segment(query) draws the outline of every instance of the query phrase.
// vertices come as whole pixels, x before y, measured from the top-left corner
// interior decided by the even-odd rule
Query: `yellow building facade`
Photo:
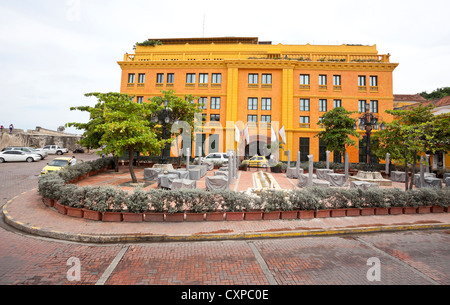
[[[379,115],[382,121],[389,122],[393,119],[384,112],[393,108],[393,71],[398,65],[389,61],[389,55],[379,55],[376,46],[348,45],[286,45],[260,41],[254,37],[222,37],[216,38],[158,39],[163,44],[152,46],[136,46],[135,54],[125,54],[123,60],[118,62],[122,71],[121,87],[120,92],[135,96],[137,102],[147,102],[151,98],[161,94],[161,90],[174,90],[177,95],[191,94],[199,98],[206,106],[203,112],[203,130],[198,133],[192,147],[192,156],[218,151],[222,152],[238,148],[240,155],[268,154],[262,151],[273,141],[272,129],[280,141],[279,131],[284,127],[286,141],[279,153],[280,160],[288,160],[283,151],[290,150],[293,159],[300,150],[303,161],[309,153],[314,155],[314,161],[324,161],[326,149],[316,136],[321,129],[319,121],[321,116],[335,107],[343,107],[351,111],[362,111],[365,103],[369,103],[373,112]],[[349,147],[350,162],[360,162],[360,152],[358,147]],[[235,126],[240,130],[240,142],[235,141]],[[241,133],[248,126],[249,142]]]

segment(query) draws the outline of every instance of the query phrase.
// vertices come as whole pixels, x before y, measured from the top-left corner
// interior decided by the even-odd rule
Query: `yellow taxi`
[[[69,165],[71,158],[67,157],[58,157],[53,160],[46,166],[41,170],[41,175],[45,175],[46,173],[51,172],[58,171],[69,166]]]
[[[269,162],[268,161],[264,156],[260,156],[256,155],[249,159],[249,166],[252,167],[261,167],[265,168],[269,166]]]

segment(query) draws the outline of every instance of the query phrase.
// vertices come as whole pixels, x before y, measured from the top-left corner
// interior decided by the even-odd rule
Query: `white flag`
[[[244,135],[246,139],[247,143],[248,145],[250,141],[249,142],[249,138],[248,125],[244,130]]]
[[[271,142],[279,142],[276,140],[278,140],[275,132],[272,126],[271,127]]]
[[[279,134],[281,137],[283,141],[283,143],[286,143],[286,139],[285,130],[284,126],[280,129]]]
[[[240,141],[240,132],[236,124],[235,125],[235,141],[239,143]]]

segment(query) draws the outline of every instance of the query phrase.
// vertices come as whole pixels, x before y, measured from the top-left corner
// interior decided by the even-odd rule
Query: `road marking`
[[[270,285],[279,285],[270,271],[267,264],[256,247],[253,242],[247,242],[253,253],[264,274]]]
[[[364,244],[370,248],[383,255],[388,257],[392,260],[398,263],[404,267],[410,270],[419,276],[430,282],[431,284],[435,285],[439,285],[441,284],[429,277],[428,276],[402,260],[378,248],[374,245],[371,243],[360,238],[355,237],[354,239]]]
[[[119,263],[122,259],[129,248],[130,247],[126,246],[121,249],[108,267],[96,283],[95,285],[105,285],[105,284]]]

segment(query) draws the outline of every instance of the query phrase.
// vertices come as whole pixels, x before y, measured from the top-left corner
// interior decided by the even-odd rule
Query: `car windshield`
[[[64,160],[54,160],[50,162],[49,165],[50,166],[58,166],[62,167],[67,165],[68,163],[68,161]]]

